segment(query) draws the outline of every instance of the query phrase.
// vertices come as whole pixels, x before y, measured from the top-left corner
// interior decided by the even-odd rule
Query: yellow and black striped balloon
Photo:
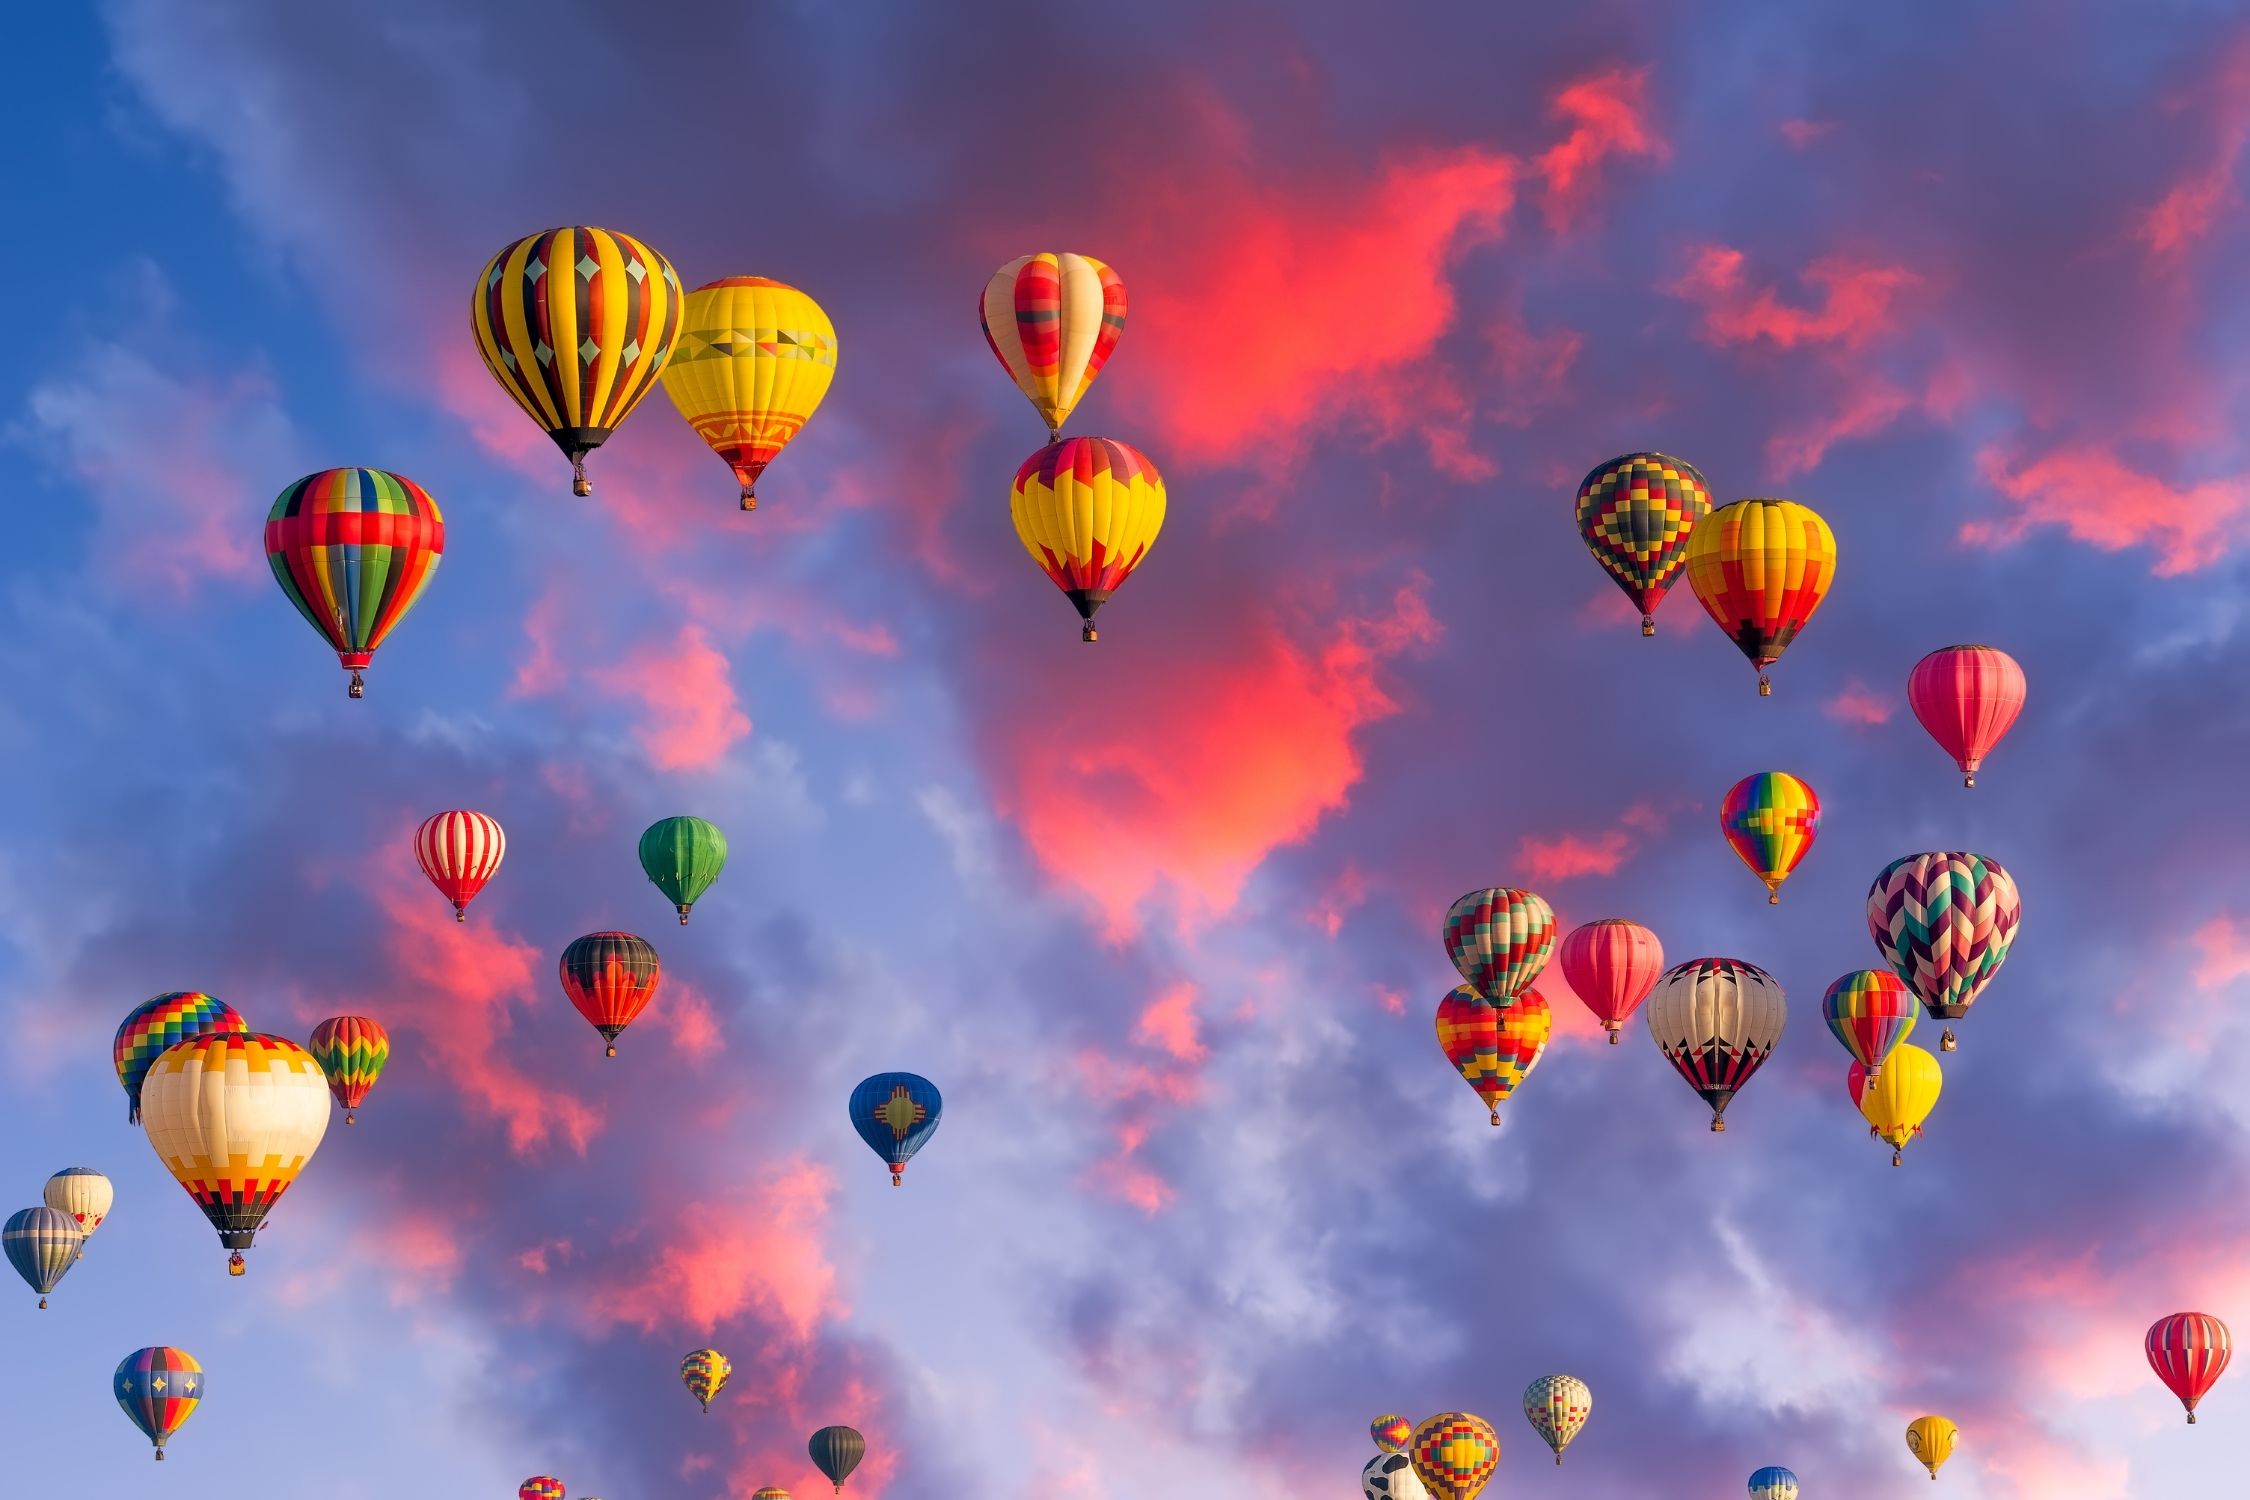
[[[528,236],[506,247],[487,263],[472,294],[471,319],[480,354],[496,380],[572,461],[575,494],[590,494],[583,458],[606,439],[655,384],[679,342],[684,300],[676,274],[666,258],[631,235],[585,226],[566,226]]]

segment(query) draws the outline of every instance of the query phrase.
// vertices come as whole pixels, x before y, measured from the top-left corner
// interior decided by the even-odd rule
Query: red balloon
[[[465,908],[500,866],[507,844],[500,823],[484,813],[466,810],[449,810],[433,815],[418,827],[414,842],[415,856],[425,874],[454,907],[458,921],[465,921]]]
[[[560,981],[575,1006],[609,1043],[607,1055],[616,1056],[615,1039],[652,1000],[661,976],[656,950],[642,938],[625,932],[600,932],[582,936],[569,944],[560,961]]]
[[[1661,942],[1652,931],[1636,923],[1620,919],[1604,919],[1575,928],[1563,939],[1558,956],[1568,984],[1606,1029],[1611,1045],[1619,1044],[1621,1026],[1644,1002],[1664,970]]]
[[[1970,788],[1981,763],[2013,725],[2026,699],[2026,680],[2020,665],[2005,652],[1981,645],[1955,645],[1931,653],[1918,662],[1909,678],[1908,695],[1914,714],[1931,736],[1954,758]]]
[[[2196,1422],[2195,1407],[2225,1370],[2231,1356],[2231,1336],[2225,1324],[2209,1314],[2185,1312],[2159,1319],[2147,1332],[2144,1349],[2152,1368],[2184,1405],[2190,1425]]]

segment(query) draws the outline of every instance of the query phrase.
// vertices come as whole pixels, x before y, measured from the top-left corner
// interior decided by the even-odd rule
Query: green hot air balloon
[[[725,866],[728,848],[724,834],[713,823],[689,815],[662,819],[643,832],[638,845],[639,859],[649,879],[674,902],[682,926],[687,925],[692,906],[716,880]]]

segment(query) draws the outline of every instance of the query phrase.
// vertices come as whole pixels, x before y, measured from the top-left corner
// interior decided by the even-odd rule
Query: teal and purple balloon
[[[868,1077],[853,1090],[849,1106],[852,1122],[859,1135],[889,1165],[894,1186],[900,1185],[905,1165],[938,1126],[943,1100],[935,1085],[918,1075],[893,1071]]]
[[[195,1411],[204,1395],[204,1373],[199,1363],[183,1350],[165,1345],[136,1350],[118,1366],[113,1379],[113,1393],[127,1416],[154,1444],[156,1460],[163,1461],[165,1443]]]
[[[1840,977],[1829,986],[1822,1003],[1825,1023],[1854,1060],[1866,1068],[1869,1079],[1879,1076],[1882,1063],[1913,1030],[1920,1014],[1920,1004],[1894,973],[1863,969]]]
[[[723,831],[706,820],[689,815],[662,819],[643,832],[638,845],[639,859],[648,878],[673,902],[682,926],[688,925],[690,909],[723,872],[729,850]]]
[[[4,1247],[7,1260],[40,1297],[39,1309],[47,1308],[47,1296],[81,1255],[84,1233],[71,1215],[44,1205],[15,1212],[0,1231],[0,1247]]]
[[[1769,1466],[1756,1471],[1750,1478],[1748,1488],[1750,1500],[1798,1500],[1800,1492],[1799,1481],[1792,1471],[1778,1466]]]

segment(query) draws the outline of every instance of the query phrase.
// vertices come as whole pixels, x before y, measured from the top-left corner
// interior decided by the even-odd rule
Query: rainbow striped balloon
[[[156,1460],[163,1461],[165,1442],[194,1414],[204,1394],[204,1373],[199,1363],[183,1350],[165,1345],[138,1349],[119,1364],[113,1377],[113,1393],[128,1418],[153,1442]]]
[[[1769,771],[1747,776],[1729,789],[1720,809],[1720,827],[1729,845],[1748,868],[1768,887],[1770,904],[1779,905],[1779,889],[1813,846],[1820,826],[1821,808],[1818,796],[1808,784],[1787,772]]]
[[[148,1070],[159,1055],[178,1042],[207,1033],[245,1033],[248,1029],[245,1019],[227,1005],[204,992],[162,993],[133,1010],[120,1025],[113,1041],[113,1061],[122,1086],[129,1095],[129,1122],[139,1122],[143,1084]]]
[[[1912,1033],[1920,1012],[1919,1003],[1894,974],[1887,971],[1862,970],[1843,975],[1829,986],[1823,998],[1823,1013],[1827,1026],[1855,1061],[1865,1066],[1872,1077],[1880,1073],[1884,1060]]]

